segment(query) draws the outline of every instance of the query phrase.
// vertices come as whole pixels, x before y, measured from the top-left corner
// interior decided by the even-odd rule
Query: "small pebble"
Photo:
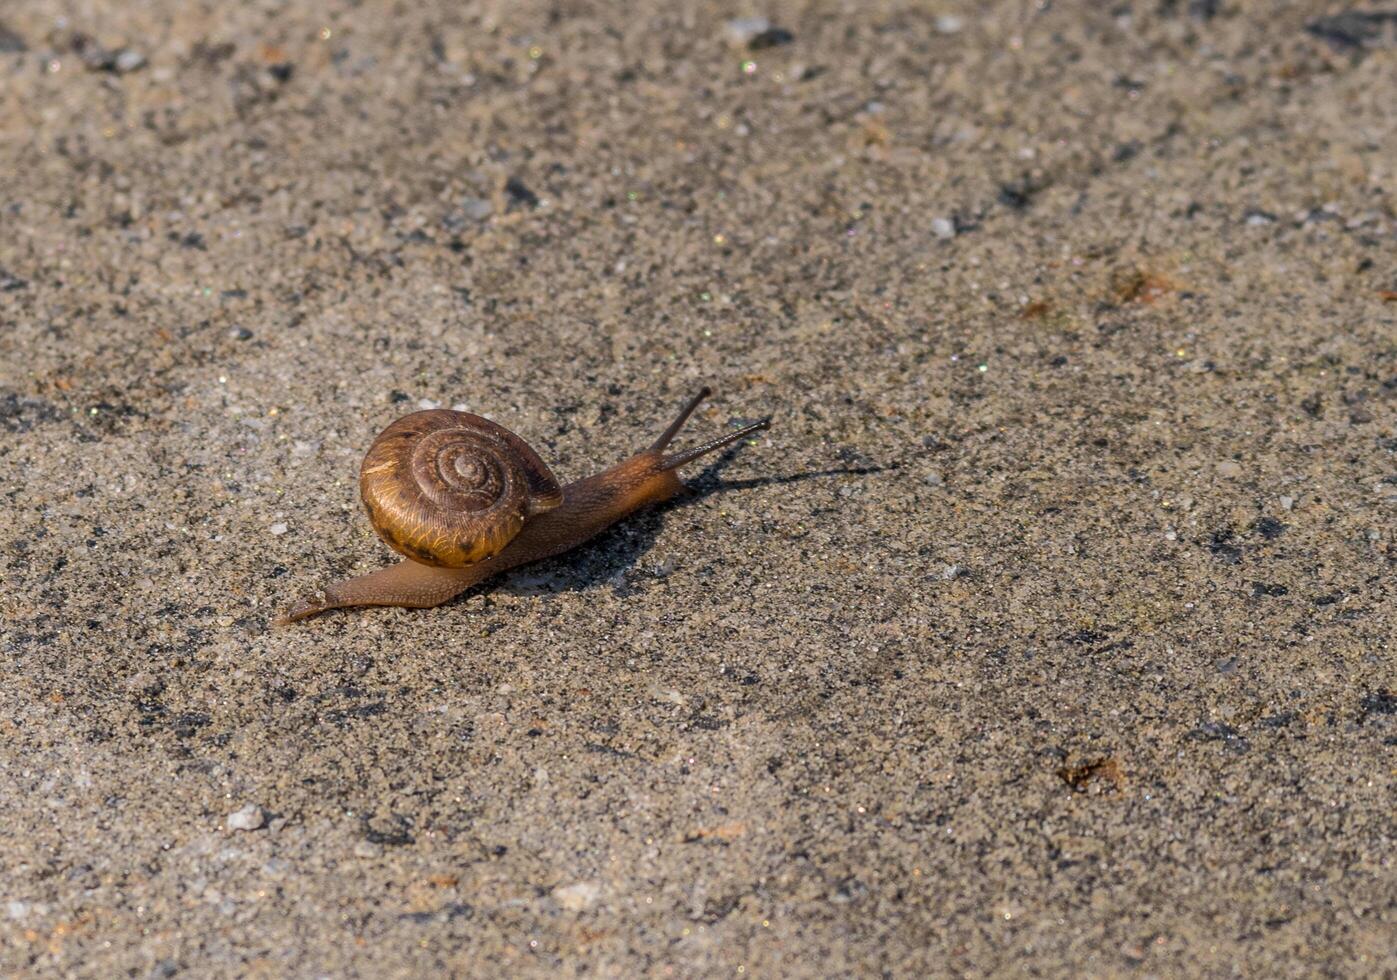
[[[440,408],[440,402],[425,398],[421,398],[418,403],[418,407],[423,410],[428,410]]]
[[[1217,465],[1216,470],[1219,475],[1225,478],[1237,478],[1243,475],[1243,470],[1241,465],[1234,461],[1227,460],[1222,462]]]
[[[943,15],[937,17],[935,21],[935,27],[938,32],[944,34],[955,34],[960,32],[964,26],[964,22],[962,18],[952,15]]]
[[[10,900],[7,904],[7,913],[9,918],[17,921],[22,920],[28,916],[31,907],[29,903],[18,900]]]
[[[777,26],[773,26],[759,33],[750,40],[747,45],[748,49],[754,51],[759,51],[792,43],[796,39],[791,31]]]
[[[461,211],[468,220],[477,221],[482,221],[490,217],[493,213],[493,204],[489,200],[476,197],[465,197],[461,203]]]
[[[248,340],[252,338],[253,334],[251,330],[245,327],[235,327],[229,330],[229,336],[234,339],[242,341]]]
[[[584,881],[553,889],[552,896],[561,906],[572,911],[580,911],[589,907],[594,904],[600,895],[601,889],[599,883],[592,881]]]
[[[1287,511],[1292,510],[1295,504],[1295,498],[1290,496],[1281,496],[1279,499],[1279,503],[1282,508]]]
[[[253,831],[261,828],[265,822],[265,813],[257,804],[249,804],[228,815],[226,819],[226,824],[229,830]]]
[[[113,63],[114,70],[119,74],[123,74],[135,71],[145,66],[147,60],[140,52],[127,48],[116,53]]]
[[[940,574],[941,579],[947,581],[954,580],[962,574],[962,570],[959,565],[953,564],[949,564],[945,566]]]
[[[733,19],[726,22],[723,29],[728,43],[736,47],[746,47],[752,40],[770,29],[771,25],[768,19],[763,17],[750,17]]]
[[[288,525],[283,522],[278,522],[271,525],[269,529],[271,534],[278,536],[285,534],[288,529]]]
[[[953,238],[956,234],[954,222],[944,217],[937,217],[932,219],[931,224],[931,229],[933,233],[938,239],[947,240]]]

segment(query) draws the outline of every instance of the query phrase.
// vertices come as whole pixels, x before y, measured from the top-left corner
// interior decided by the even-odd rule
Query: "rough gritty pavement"
[[[1395,589],[1397,473],[1397,23],[1321,2],[774,2],[768,7],[634,2],[215,3],[11,0],[0,7],[0,659],[0,973],[74,976],[1393,975],[1397,968]],[[377,430],[420,403],[463,404],[520,432],[568,479],[641,447],[701,383],[718,388],[691,437],[770,413],[777,424],[670,506],[639,516],[587,547],[433,611],[340,612],[281,631],[268,622],[289,597],[390,561],[356,502],[356,464]]]

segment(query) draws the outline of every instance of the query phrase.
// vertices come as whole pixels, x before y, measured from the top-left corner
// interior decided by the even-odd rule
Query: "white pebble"
[[[1239,477],[1244,473],[1241,465],[1234,461],[1229,460],[1219,463],[1216,468],[1217,473],[1224,478],[1235,478]]]
[[[7,904],[7,913],[10,919],[18,921],[25,919],[29,914],[31,906],[28,902],[17,900],[10,900]]]
[[[937,217],[932,219],[931,224],[931,230],[936,237],[943,240],[948,240],[955,236],[955,227],[952,220],[942,217]]]
[[[440,402],[425,398],[421,398],[418,403],[419,409],[428,410],[435,409],[440,407]]]
[[[552,896],[561,906],[572,911],[580,911],[589,907],[594,904],[600,895],[601,887],[596,881],[584,881],[553,889]]]
[[[944,567],[941,573],[941,578],[946,581],[951,581],[958,577],[961,573],[961,567],[955,564],[949,564]]]
[[[1279,503],[1282,508],[1287,511],[1292,510],[1295,504],[1295,498],[1288,496],[1281,496],[1279,499]]]
[[[941,15],[936,18],[935,23],[935,27],[937,31],[943,34],[954,34],[959,32],[963,29],[964,23],[963,19],[957,16],[951,15]]]
[[[770,29],[770,22],[765,17],[752,17],[729,20],[725,25],[725,34],[729,43],[738,47],[745,46],[755,38]]]
[[[128,73],[139,69],[146,64],[146,58],[140,53],[130,49],[124,49],[116,55],[114,66],[118,73]]]
[[[226,819],[226,824],[229,830],[253,831],[261,828],[265,822],[265,815],[262,809],[257,804],[249,804],[228,815]]]
[[[288,525],[283,522],[278,522],[271,525],[269,529],[271,534],[275,536],[279,536],[285,534],[288,529]]]

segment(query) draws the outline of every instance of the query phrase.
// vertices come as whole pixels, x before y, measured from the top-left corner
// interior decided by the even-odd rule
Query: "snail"
[[[543,460],[522,438],[495,422],[471,413],[439,409],[415,412],[393,422],[376,437],[360,466],[361,495],[375,532],[405,559],[396,565],[330,585],[321,592],[291,605],[276,622],[284,625],[335,608],[358,606],[434,607],[502,571],[569,551],[643,506],[668,500],[684,489],[676,471],[684,465],[768,427],[768,417],[686,451],[670,454],[665,450],[711,390],[704,387],[650,447],[594,475],[561,486]]]

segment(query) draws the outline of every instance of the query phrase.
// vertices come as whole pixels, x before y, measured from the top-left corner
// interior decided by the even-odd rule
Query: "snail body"
[[[643,506],[668,500],[684,489],[677,468],[769,426],[767,418],[678,454],[666,454],[669,444],[709,392],[705,387],[650,447],[592,476],[561,486],[543,461],[522,438],[494,422],[468,413],[443,410],[416,412],[392,422],[375,440],[361,465],[361,495],[377,534],[405,559],[399,564],[334,584],[289,608],[277,622],[289,623],[335,608],[354,606],[432,607],[444,603],[472,586],[508,569],[566,552]]]

